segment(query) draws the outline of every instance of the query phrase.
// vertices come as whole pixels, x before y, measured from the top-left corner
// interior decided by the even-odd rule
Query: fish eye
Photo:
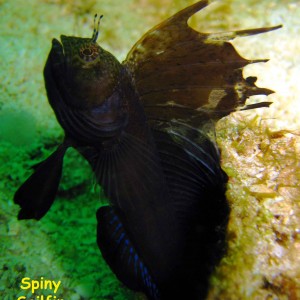
[[[89,45],[85,45],[79,49],[79,55],[84,61],[89,62],[95,60],[99,55],[99,47],[96,46],[98,45],[87,44]]]

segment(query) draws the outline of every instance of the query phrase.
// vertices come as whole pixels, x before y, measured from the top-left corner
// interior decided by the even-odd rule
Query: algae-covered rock
[[[96,244],[96,224],[95,211],[100,205],[97,193],[93,191],[93,179],[88,167],[72,150],[67,154],[59,196],[51,210],[41,221],[16,221],[18,209],[12,202],[14,192],[30,173],[30,167],[44,158],[55,149],[62,139],[62,133],[47,102],[42,73],[53,37],[59,38],[60,34],[87,36],[92,36],[94,12],[104,13],[99,40],[102,46],[116,55],[120,60],[124,59],[130,48],[144,32],[165,18],[195,1],[173,0],[148,1],[136,0],[108,0],[104,1],[64,0],[24,1],[23,0],[0,1],[1,42],[0,57],[0,232],[1,236],[0,257],[0,299],[13,299],[27,293],[20,288],[22,278],[27,277],[38,280],[42,277],[62,281],[59,296],[69,299],[140,299],[141,295],[135,295],[123,288],[103,261]],[[249,28],[282,24],[284,28],[267,34],[234,40],[234,44],[243,56],[250,59],[261,58],[271,58],[267,63],[247,66],[244,76],[258,76],[258,85],[277,91],[267,99],[274,102],[270,108],[236,113],[220,121],[217,127],[217,141],[222,153],[222,165],[229,177],[227,197],[232,207],[228,229],[228,250],[211,279],[209,299],[300,299],[300,137],[300,98],[300,76],[299,5],[294,1],[279,1],[230,0],[214,3],[200,15],[191,19],[191,26],[205,32]]]
[[[273,131],[270,127],[266,126],[260,117],[246,116],[239,113],[218,123],[219,140],[222,153],[223,167],[230,177],[228,185],[227,196],[231,206],[231,214],[228,229],[228,250],[212,279],[212,288],[208,299],[298,299],[300,295],[300,258],[299,254],[300,240],[299,230],[300,218],[300,189],[299,185],[300,175],[299,139],[295,134],[285,130]]]

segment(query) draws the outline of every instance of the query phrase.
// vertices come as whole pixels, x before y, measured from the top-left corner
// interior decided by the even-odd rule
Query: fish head
[[[124,78],[125,70],[123,66],[112,54],[105,50],[96,43],[95,38],[85,38],[61,35],[61,42],[56,39],[52,39],[52,46],[44,71],[45,84],[49,101],[57,117],[59,122],[68,135],[85,143],[94,144],[101,140],[101,138],[114,137],[119,134],[127,123],[127,97],[124,91]]]
[[[61,35],[61,44],[57,39],[53,39],[51,53],[52,60],[52,65],[55,71],[55,75],[56,79],[63,88],[64,92],[64,101],[70,106],[79,109],[91,109],[99,106],[114,93],[119,84],[122,68],[122,66],[116,58],[110,53],[99,46],[93,38],[85,38]]]

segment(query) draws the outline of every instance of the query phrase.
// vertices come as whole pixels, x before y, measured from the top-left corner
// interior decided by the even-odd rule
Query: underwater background
[[[19,207],[13,203],[14,192],[31,173],[31,167],[48,156],[62,140],[63,134],[47,101],[42,73],[53,37],[58,38],[61,34],[85,37],[92,37],[93,17],[96,12],[104,15],[98,40],[99,44],[122,60],[136,41],[149,29],[180,9],[196,1],[178,0],[104,0],[100,1],[90,0],[0,0],[0,208],[0,298],[5,300],[16,299],[23,295],[33,300],[38,295],[55,295],[49,290],[41,290],[32,295],[29,291],[20,289],[21,278],[61,280],[61,285],[56,295],[58,299],[72,300],[89,299],[142,299],[142,295],[137,295],[123,288],[103,260],[96,244],[96,209],[106,201],[99,196],[100,189],[94,185],[94,179],[88,165],[75,151],[69,150],[64,160],[63,176],[57,199],[45,217],[39,221],[17,221]],[[202,32],[234,30],[283,24],[283,29],[261,35],[238,39],[233,42],[241,55],[249,59],[270,58],[270,62],[247,66],[244,76],[258,76],[258,86],[269,88],[277,92],[267,98],[274,103],[269,108],[236,113],[218,122],[217,129],[217,141],[222,153],[222,165],[229,177],[227,196],[232,209],[228,230],[228,250],[211,279],[211,286],[208,299],[300,299],[300,87],[300,1],[282,0],[275,1],[230,0],[217,2],[191,19],[191,26]],[[254,97],[248,101],[253,102],[260,98]]]

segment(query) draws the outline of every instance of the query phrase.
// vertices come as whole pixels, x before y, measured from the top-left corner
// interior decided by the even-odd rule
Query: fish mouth
[[[66,53],[70,53],[71,47],[70,41],[69,37],[62,35],[60,36],[60,40],[55,38],[52,39],[52,45],[54,49],[62,55],[65,56],[68,54]]]
[[[74,52],[76,44],[72,41],[73,37],[65,36],[66,35],[61,35],[60,38],[61,42],[57,41],[59,43],[60,43],[63,53],[65,59],[67,63],[69,63],[71,62],[71,58],[74,56]]]
[[[82,39],[70,36],[61,35],[59,40],[55,38],[52,41],[52,46],[55,51],[56,54],[59,54],[60,58],[60,60],[63,60],[67,65],[71,65],[72,59],[78,50],[79,44],[80,44],[78,40]]]
[[[60,41],[61,41],[60,43],[61,45],[65,56],[68,56],[72,54],[72,51],[71,51],[73,47],[72,47],[74,43],[73,41],[72,43],[72,40],[74,37],[62,35],[60,37]]]

